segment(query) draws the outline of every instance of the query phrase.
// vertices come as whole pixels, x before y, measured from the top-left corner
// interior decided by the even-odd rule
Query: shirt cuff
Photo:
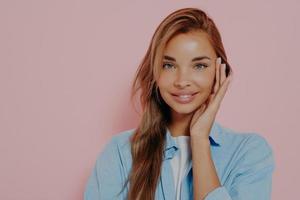
[[[216,188],[212,191],[207,194],[205,198],[205,200],[232,200],[232,199],[229,194],[227,190],[224,186],[222,186],[217,188]]]

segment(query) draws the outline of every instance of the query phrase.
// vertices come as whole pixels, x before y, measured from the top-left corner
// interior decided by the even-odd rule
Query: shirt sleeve
[[[241,151],[241,155],[236,164],[236,168],[231,171],[234,177],[233,183],[228,187],[223,186],[216,188],[208,194],[205,198],[205,200],[269,200],[271,199],[272,177],[273,172],[275,168],[274,158],[272,149],[265,139],[261,136],[257,134],[252,134],[249,139],[243,151]]]
[[[123,177],[122,164],[119,153],[117,144],[113,136],[109,143],[105,146],[103,150],[99,155],[96,161],[96,163],[88,180],[84,193],[84,200],[111,200],[113,199],[118,200],[125,199],[123,191],[118,197],[118,193],[121,191],[124,182]]]

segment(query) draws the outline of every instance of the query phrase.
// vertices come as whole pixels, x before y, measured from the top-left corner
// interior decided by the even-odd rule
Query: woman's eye
[[[168,69],[174,67],[174,65],[170,63],[164,63],[163,66],[163,68]],[[198,69],[200,69],[208,67],[206,64],[198,64],[194,66]]]
[[[163,68],[171,68],[173,65],[170,63],[164,63],[163,66]]]
[[[197,63],[196,68],[200,68],[198,69],[209,67],[205,64],[198,64]]]

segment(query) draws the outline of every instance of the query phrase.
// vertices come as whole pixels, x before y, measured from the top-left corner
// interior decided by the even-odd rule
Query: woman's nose
[[[185,71],[186,72],[182,71],[180,73],[179,71],[176,75],[176,77],[174,81],[174,86],[176,87],[183,88],[190,85],[189,74]]]

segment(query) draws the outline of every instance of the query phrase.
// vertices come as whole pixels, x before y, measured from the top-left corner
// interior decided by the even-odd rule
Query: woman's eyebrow
[[[196,57],[192,59],[192,62],[195,61],[206,59],[211,60],[208,56],[198,56],[200,57]],[[164,59],[174,61],[176,62],[176,59],[170,56],[164,55]]]

